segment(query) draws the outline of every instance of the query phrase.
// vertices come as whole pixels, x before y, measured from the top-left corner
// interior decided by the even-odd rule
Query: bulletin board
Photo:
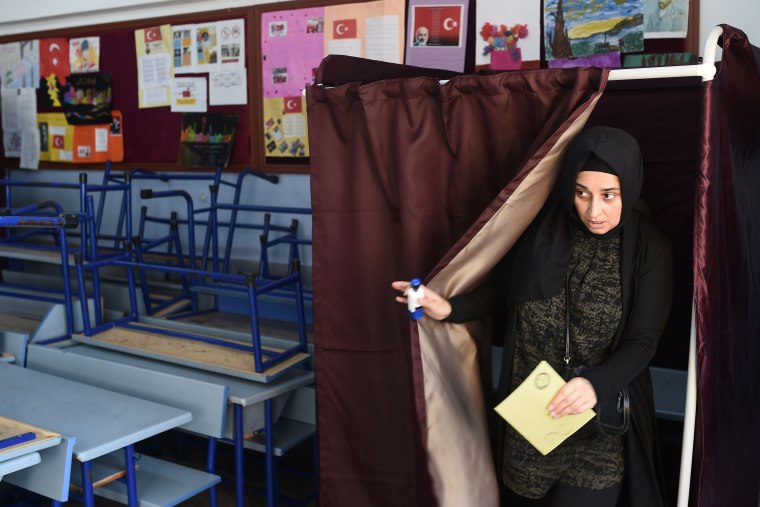
[[[256,24],[252,22],[254,13],[252,7],[157,18],[145,19],[101,25],[96,27],[81,27],[18,35],[0,38],[1,43],[30,39],[100,37],[100,72],[112,74],[112,109],[120,111],[122,119],[124,153],[123,162],[114,164],[115,169],[127,169],[138,168],[171,171],[194,170],[179,163],[180,138],[184,113],[172,112],[169,107],[138,108],[138,93],[137,59],[135,43],[135,30],[144,29],[167,24],[173,25],[194,24],[231,19],[244,19],[246,33],[246,72],[256,72],[256,67],[252,62],[255,37],[248,31]],[[260,153],[254,147],[251,141],[253,134],[252,125],[259,125],[251,119],[259,110],[249,105],[253,103],[249,78],[248,105],[208,106],[208,113],[236,113],[238,120],[236,133],[227,170],[234,171],[248,167],[262,168]],[[47,161],[40,161],[40,168],[52,168],[71,169],[73,164]],[[60,112],[60,109],[47,109],[40,107],[38,101],[39,113]],[[7,166],[12,167],[17,159],[6,159]],[[209,75],[200,73],[193,76],[204,77]],[[308,167],[297,168],[304,172]]]

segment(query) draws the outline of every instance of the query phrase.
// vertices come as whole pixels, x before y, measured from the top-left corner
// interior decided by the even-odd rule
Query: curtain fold
[[[320,503],[325,506],[360,506],[496,505],[496,489],[480,377],[490,358],[477,352],[476,338],[460,327],[453,327],[449,338],[429,337],[425,324],[412,326],[404,308],[394,302],[390,281],[421,276],[448,295],[476,284],[493,263],[501,257],[546,198],[564,146],[585,121],[606,83],[606,72],[599,69],[562,69],[481,76],[456,76],[442,86],[436,78],[418,77],[370,82],[358,72],[349,83],[334,77],[352,74],[330,70],[327,65],[345,65],[347,60],[332,58],[321,66],[319,75],[330,76],[333,87],[312,86],[307,89],[312,170],[314,322],[319,449]],[[487,254],[472,273],[446,267],[483,251]],[[494,239],[472,243],[460,237],[476,238],[486,228],[496,231]],[[492,216],[509,217],[516,205],[527,214],[496,223]],[[459,420],[447,428],[449,413],[456,413]],[[383,77],[392,76],[394,68],[383,69]],[[428,412],[437,399],[441,405]]]
[[[757,59],[758,49],[751,46],[744,32],[723,24],[723,53],[720,69],[714,81],[706,84],[703,147],[695,215],[694,275],[698,364],[698,413],[691,496],[699,506],[757,506],[760,490],[760,435],[757,430],[760,426],[760,376],[757,365],[760,354],[760,254],[760,216],[757,212],[757,203],[760,198],[760,69]]]

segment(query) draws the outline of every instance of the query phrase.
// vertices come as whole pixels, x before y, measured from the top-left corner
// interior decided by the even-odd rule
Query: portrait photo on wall
[[[229,163],[234,143],[238,119],[238,113],[185,113],[183,117],[180,144],[180,163],[187,167],[200,167],[225,168]]]
[[[645,38],[683,38],[687,36],[689,4],[688,0],[643,0],[644,20],[644,33]]]
[[[66,78],[66,82],[64,86],[63,109],[69,124],[76,125],[110,124],[111,118],[112,86],[111,88],[112,77],[110,73],[91,73],[87,74],[72,74]]]
[[[464,12],[463,5],[413,5],[412,10],[412,28],[410,45],[414,47],[438,46],[455,47],[463,46],[463,16]]]

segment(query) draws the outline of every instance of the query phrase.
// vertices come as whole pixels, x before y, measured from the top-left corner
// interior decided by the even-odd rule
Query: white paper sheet
[[[247,77],[245,69],[232,69],[223,71],[209,72],[209,105],[220,105],[247,104]]]

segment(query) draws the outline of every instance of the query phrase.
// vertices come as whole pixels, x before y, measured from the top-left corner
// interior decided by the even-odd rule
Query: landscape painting
[[[572,58],[614,52],[626,53],[644,51],[643,34],[643,11],[642,0],[544,0],[544,29],[546,40],[546,59]]]

